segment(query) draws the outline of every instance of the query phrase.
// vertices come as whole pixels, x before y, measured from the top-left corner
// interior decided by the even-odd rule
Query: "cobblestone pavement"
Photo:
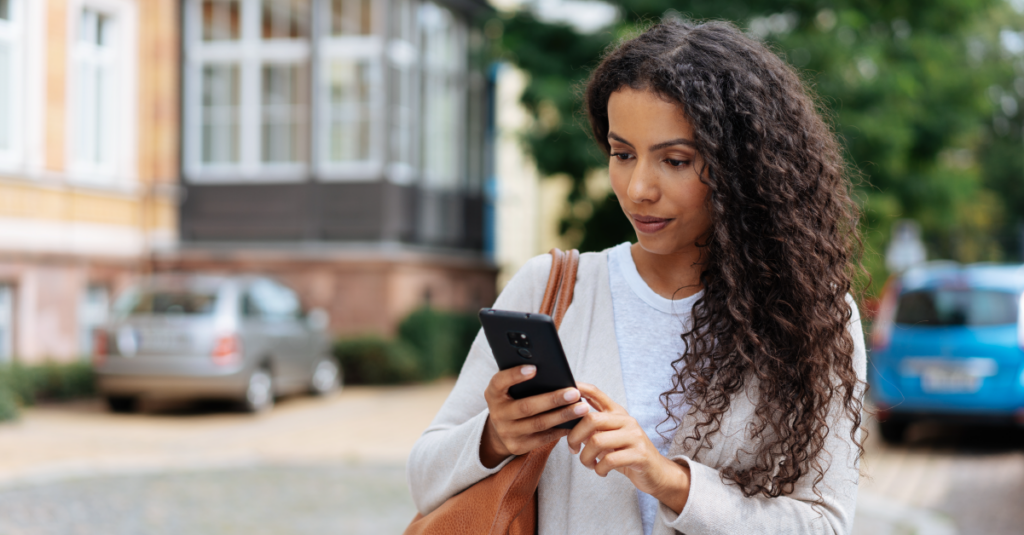
[[[236,413],[222,406],[153,406],[141,415],[109,415],[97,401],[32,408],[19,423],[0,425],[0,535],[127,534],[213,534],[400,533],[415,512],[407,491],[403,466],[410,447],[442,404],[453,383],[443,382],[424,386],[385,388],[350,388],[326,399],[298,398],[286,400],[269,413],[255,416]],[[854,535],[1020,535],[1024,528],[1024,430],[921,425],[913,428],[906,444],[896,447],[881,444],[875,432],[868,440]]]
[[[944,521],[962,535],[1021,535],[1024,531],[1024,428],[1010,428],[938,425],[933,423],[917,425],[911,428],[905,444],[892,446],[881,443],[876,432],[867,442],[867,453],[863,467],[868,477],[862,480],[860,488],[861,494],[888,504],[905,507],[909,511],[931,511],[935,520]]]
[[[400,466],[337,465],[260,467],[85,478],[0,491],[0,533],[7,535],[178,535],[182,534],[309,535],[335,534],[344,535],[399,534],[416,512],[406,489],[404,468]]]

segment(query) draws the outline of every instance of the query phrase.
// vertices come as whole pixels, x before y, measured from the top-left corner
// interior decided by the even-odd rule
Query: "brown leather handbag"
[[[425,516],[418,514],[405,531],[405,535],[478,534],[503,535],[534,535],[537,530],[537,487],[546,462],[557,440],[512,460],[498,472],[478,482],[464,491],[450,498],[437,509]],[[556,248],[551,250],[553,262],[539,313],[552,316],[557,329],[567,309],[572,300],[580,254],[576,249],[565,253]]]

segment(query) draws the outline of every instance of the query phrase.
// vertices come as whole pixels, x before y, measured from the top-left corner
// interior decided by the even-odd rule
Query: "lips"
[[[638,232],[649,234],[655,233],[664,228],[667,224],[673,220],[672,218],[661,218],[653,216],[648,216],[632,214],[631,217]]]

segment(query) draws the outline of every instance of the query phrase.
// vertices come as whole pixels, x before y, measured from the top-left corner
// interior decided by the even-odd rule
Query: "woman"
[[[850,533],[856,498],[865,353],[858,313],[849,294],[857,244],[857,213],[838,144],[794,71],[762,45],[725,23],[664,22],[613,50],[593,72],[586,90],[586,106],[595,140],[608,155],[611,186],[639,241],[582,256],[574,298],[559,332],[579,387],[515,401],[506,394],[509,386],[533,377],[532,365],[499,372],[484,337],[478,336],[451,396],[410,454],[409,479],[415,503],[423,514],[500,468],[510,459],[563,436],[547,462],[539,487],[539,533],[746,534]],[[547,254],[530,260],[501,293],[494,308],[535,312],[540,304],[551,261]],[[582,415],[583,419],[571,432],[551,427]]]

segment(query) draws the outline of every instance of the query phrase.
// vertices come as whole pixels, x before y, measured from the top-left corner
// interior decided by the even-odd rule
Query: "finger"
[[[577,419],[589,412],[589,407],[584,400],[570,405],[556,409],[528,418],[517,420],[511,424],[511,432],[522,435],[535,433],[545,431],[560,424]],[[566,435],[570,431],[567,428]]]
[[[565,388],[548,393],[536,395],[511,402],[509,406],[509,410],[507,414],[509,419],[519,420],[536,416],[566,405],[580,400],[580,392],[574,388]]]
[[[485,394],[491,399],[499,399],[508,397],[508,389],[512,386],[526,381],[534,377],[537,368],[533,365],[523,365],[497,372],[492,378]]]
[[[580,450],[582,443],[587,442],[591,439],[594,434],[600,431],[610,431],[621,428],[628,424],[629,420],[628,415],[611,413],[591,412],[584,416],[580,423],[575,426],[568,436],[567,440],[570,451],[577,454]]]
[[[595,473],[605,478],[612,470],[623,470],[636,464],[642,460],[640,453],[633,448],[628,448],[610,452],[599,457],[599,461],[594,469]]]
[[[581,392],[584,398],[588,399],[594,407],[596,409],[603,412],[609,412],[618,411],[625,412],[623,408],[612,400],[609,396],[595,386],[587,383],[577,383],[577,387]]]
[[[599,463],[598,459],[602,458],[608,453],[625,448],[629,448],[635,444],[634,436],[618,431],[596,432],[586,443],[579,455],[580,462],[588,468],[593,469]]]

